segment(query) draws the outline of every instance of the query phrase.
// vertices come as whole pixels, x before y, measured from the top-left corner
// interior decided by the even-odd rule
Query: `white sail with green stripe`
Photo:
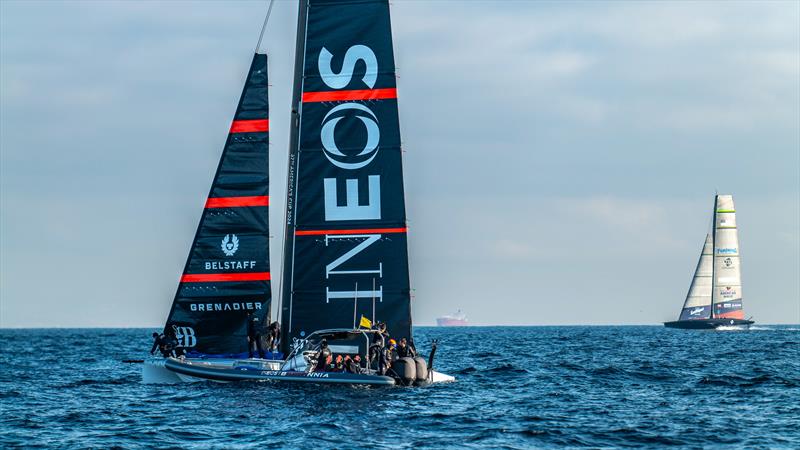
[[[715,200],[714,231],[714,257],[712,299],[713,308],[712,317],[730,319],[744,319],[742,303],[742,294],[740,260],[740,252],[735,210],[732,195],[717,195]]]

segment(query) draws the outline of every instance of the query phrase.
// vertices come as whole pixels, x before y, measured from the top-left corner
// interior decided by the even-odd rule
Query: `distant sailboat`
[[[731,195],[716,195],[715,200],[713,232],[707,236],[685,301],[678,320],[664,323],[665,327],[688,329],[712,329],[722,326],[748,326],[754,322],[750,320],[745,320],[742,303],[739,243],[733,199]]]

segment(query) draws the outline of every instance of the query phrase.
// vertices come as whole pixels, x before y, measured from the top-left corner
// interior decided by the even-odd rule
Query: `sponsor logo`
[[[337,167],[350,170],[359,169],[370,163],[377,156],[380,131],[375,114],[366,106],[356,103],[345,103],[332,108],[322,120],[321,139],[326,158]],[[347,155],[341,152],[336,143],[334,135],[336,126],[342,119],[346,117],[348,112],[354,114],[356,118],[360,120],[366,128],[367,136],[364,148],[355,155]],[[352,162],[345,162],[344,159],[356,160]]]
[[[196,346],[196,338],[195,331],[190,327],[184,326],[178,327],[180,326],[173,325],[172,327],[175,333],[176,339],[177,337],[179,347],[185,347],[187,348]]]
[[[733,264],[733,260],[729,257],[724,259],[723,258],[723,263],[726,268],[730,268]]]
[[[255,267],[256,261],[206,261],[204,266],[206,270],[225,270],[248,269],[254,269]]]
[[[705,308],[701,307],[700,308],[696,308],[690,311],[689,314],[692,315],[697,315],[703,312]]]
[[[310,373],[293,371],[277,371],[269,370],[267,371],[260,371],[261,375],[268,376],[282,377],[291,376],[302,376],[310,378],[329,378],[329,373],[319,372],[314,372]]]
[[[724,289],[720,290],[720,295],[724,298],[728,298],[733,297],[737,294],[736,290],[731,288],[732,287],[725,287]]]
[[[235,234],[231,234],[229,235],[225,235],[221,242],[221,249],[226,256],[233,256],[237,251],[239,247],[239,240]]]
[[[355,221],[378,220],[382,219],[381,202],[381,174],[369,174],[369,165],[376,157],[380,149],[381,132],[378,118],[368,104],[357,102],[347,102],[333,107],[324,115],[320,131],[323,154],[332,165],[344,171],[360,170],[358,174],[343,171],[339,177],[323,178],[323,193],[325,221]],[[322,81],[332,90],[344,89],[354,81],[357,66],[365,68],[357,89],[374,89],[377,81],[379,66],[376,54],[370,47],[362,44],[356,44],[349,47],[343,56],[341,70],[336,73],[332,66],[334,55],[324,47],[319,51],[318,68]],[[332,259],[325,267],[326,280],[343,280],[348,277],[361,276],[365,274],[375,274],[379,280],[383,275],[383,263],[378,260],[362,263],[356,268],[353,259],[382,238],[381,234],[354,234],[325,236],[325,245],[353,242],[353,246],[345,249],[341,255]],[[372,298],[382,302],[382,287],[379,282],[374,288],[351,291],[333,291],[329,286],[325,286],[326,302],[336,299]],[[343,121],[341,128],[363,127],[365,140],[359,144],[337,142],[336,126]]]
[[[262,309],[262,302],[223,302],[221,303],[192,303],[189,309],[193,312],[212,312],[243,311],[250,311]]]
[[[718,254],[736,254],[737,252],[737,248],[718,248],[717,251]]]

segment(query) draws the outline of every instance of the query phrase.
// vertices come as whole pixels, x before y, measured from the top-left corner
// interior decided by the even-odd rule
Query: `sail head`
[[[269,225],[268,216],[269,194],[268,142],[269,136],[267,58],[266,54],[255,53],[220,160],[165,327],[165,332],[174,331],[181,347],[190,353],[231,356],[245,354],[247,350],[247,322],[255,315],[263,323],[268,322],[271,302],[269,256]]]

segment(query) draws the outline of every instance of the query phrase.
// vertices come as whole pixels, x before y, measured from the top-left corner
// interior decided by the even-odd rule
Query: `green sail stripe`
[[[720,213],[735,213],[735,210],[718,210],[715,212]]]

